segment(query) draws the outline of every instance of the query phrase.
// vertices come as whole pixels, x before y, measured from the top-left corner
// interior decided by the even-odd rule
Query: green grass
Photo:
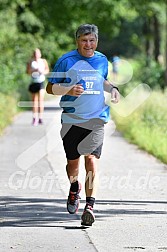
[[[11,123],[14,116],[17,112],[17,100],[15,98],[5,95],[1,93],[0,94],[0,134],[1,136],[3,132],[6,126],[7,126]]]
[[[164,94],[159,91],[155,91],[157,92],[152,92],[151,96],[147,100],[140,108],[136,109],[133,113],[126,117],[122,117],[112,110],[112,116],[117,126],[117,129],[122,132],[125,137],[132,143],[138,145],[141,149],[145,150],[153,155],[163,162],[167,164],[167,94]]]

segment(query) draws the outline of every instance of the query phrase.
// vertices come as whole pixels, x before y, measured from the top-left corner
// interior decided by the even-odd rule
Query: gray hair
[[[98,40],[98,27],[96,25],[92,24],[84,24],[80,26],[79,26],[76,32],[76,39],[77,39],[82,35],[94,34],[97,40]]]

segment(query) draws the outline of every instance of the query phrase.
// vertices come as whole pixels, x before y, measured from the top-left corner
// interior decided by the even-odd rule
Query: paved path
[[[142,251],[153,252],[167,251],[167,166],[159,162],[155,158],[140,150],[135,146],[127,143],[115,129],[112,121],[106,126],[103,153],[99,166],[99,188],[95,207],[96,221],[91,228],[83,229],[80,224],[80,218],[84,204],[85,195],[82,189],[80,209],[78,215],[69,215],[66,210],[66,199],[68,194],[69,186],[65,171],[66,161],[59,133],[60,127],[60,115],[61,111],[56,108],[57,102],[55,100],[55,108],[45,111],[44,117],[45,125],[36,127],[31,127],[31,112],[26,112],[19,115],[13,124],[6,131],[4,136],[0,138],[0,243],[0,252],[16,251],[21,252],[45,252],[66,251],[71,252],[76,251],[83,252],[87,251],[112,252],[123,252]],[[84,170],[82,159],[80,170],[80,179],[83,184]]]

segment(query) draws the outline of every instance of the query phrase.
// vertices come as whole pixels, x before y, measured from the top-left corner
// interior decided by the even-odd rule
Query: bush
[[[134,60],[130,60],[131,66],[132,64],[134,74],[133,78],[136,82],[145,83],[151,87],[153,89],[160,90],[160,89],[164,90],[165,88],[165,67],[161,64],[152,60],[149,61],[148,66],[146,66],[146,64],[147,58],[143,57],[139,57],[141,58],[137,58]]]
[[[17,112],[17,100],[14,98],[8,96],[1,93],[0,94],[0,135],[2,135],[2,133],[5,127],[9,125],[12,121],[13,117]]]
[[[147,83],[150,87],[155,89],[156,88],[161,88],[163,90],[165,88],[164,83],[165,73],[165,69],[160,64],[155,62],[156,61],[151,61],[149,67],[143,67],[142,72],[140,72],[140,76],[141,80],[143,83]]]
[[[138,145],[142,149],[143,149],[152,154],[163,162],[167,163],[167,109],[167,94],[163,94],[162,92],[158,91],[154,91],[145,103],[141,107],[136,110],[132,114],[125,118],[121,117],[112,110],[112,115],[117,125],[118,130],[120,130],[127,139],[131,142]]]

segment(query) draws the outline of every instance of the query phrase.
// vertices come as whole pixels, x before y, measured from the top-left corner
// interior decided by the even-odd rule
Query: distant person
[[[41,58],[41,53],[40,49],[36,48],[33,53],[32,57],[28,63],[27,66],[27,73],[31,75],[31,83],[29,86],[29,90],[32,96],[33,108],[33,117],[32,124],[33,126],[37,126],[39,124],[43,124],[43,119],[44,103],[44,99],[45,89],[44,85],[45,79],[45,75],[49,73],[49,68],[46,59]]]
[[[79,195],[81,188],[81,184],[78,180],[80,161],[80,156],[83,155],[85,160],[85,169],[86,173],[85,190],[86,197],[85,206],[81,219],[81,225],[91,226],[95,219],[93,211],[97,186],[97,160],[100,158],[102,149],[104,133],[104,124],[108,122],[109,118],[109,107],[105,103],[104,90],[111,94],[111,98],[116,104],[119,100],[119,90],[111,84],[107,79],[108,71],[108,61],[106,56],[96,50],[98,42],[98,27],[92,24],[85,24],[78,27],[76,34],[76,39],[77,49],[63,55],[56,63],[53,70],[53,77],[49,79],[46,90],[50,94],[61,95],[60,105],[63,110],[61,118],[62,126],[61,131],[61,135],[67,160],[66,170],[70,185],[69,195],[67,201],[67,209],[70,214],[73,214],[77,212],[79,204]],[[64,72],[64,78],[62,75]]]
[[[115,55],[114,54],[111,58],[112,67],[113,79],[115,81],[116,81],[118,76],[119,70],[119,64],[120,60],[119,56]]]

